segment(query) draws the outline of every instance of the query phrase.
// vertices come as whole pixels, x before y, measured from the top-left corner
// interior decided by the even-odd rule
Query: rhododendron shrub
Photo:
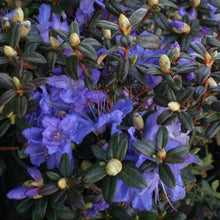
[[[45,219],[178,219],[217,219],[220,215],[220,206],[218,164],[220,129],[220,85],[220,25],[219,21],[220,1],[206,0],[131,0],[89,0],[18,1],[1,1],[0,52],[0,173],[3,178],[3,206],[8,210],[16,210],[18,214],[13,213],[14,218]],[[3,219],[9,219],[9,211],[3,214]],[[15,205],[12,200],[18,200]]]

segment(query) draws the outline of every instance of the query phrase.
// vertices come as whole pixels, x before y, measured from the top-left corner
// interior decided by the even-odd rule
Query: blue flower
[[[109,206],[110,205],[103,200],[93,203],[91,209],[88,209],[86,212],[85,216],[90,218],[95,216],[98,211],[102,211],[108,208]]]
[[[33,167],[30,167],[26,169],[29,174],[33,179],[34,180],[29,180],[24,183],[24,185],[19,187],[15,188],[8,192],[7,197],[10,199],[21,200],[27,197],[32,198],[34,198],[38,196],[37,193],[41,186],[42,188],[43,184],[43,180],[40,172],[37,168]]]

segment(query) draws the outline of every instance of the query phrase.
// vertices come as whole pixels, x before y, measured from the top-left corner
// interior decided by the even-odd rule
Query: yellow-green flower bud
[[[157,157],[161,159],[163,162],[165,160],[166,156],[166,151],[163,149],[162,149],[157,153]]]
[[[164,54],[165,55],[162,55],[159,61],[160,68],[163,73],[165,74],[169,74],[170,72],[171,64],[170,60],[168,56]]]
[[[13,15],[13,19],[12,17],[13,22],[19,21],[22,22],[24,18],[24,14],[22,8],[20,7],[18,7],[15,11]]]
[[[89,202],[85,204],[85,209],[91,209],[93,205],[93,203]]]
[[[39,199],[43,197],[42,195],[38,195],[37,193],[37,195],[32,198],[35,199]]]
[[[69,41],[72,46],[78,46],[76,45],[80,44],[80,39],[78,34],[76,33],[72,33],[69,38]]]
[[[20,81],[17,77],[13,77],[13,82],[15,87],[18,88],[21,86]]]
[[[136,129],[140,130],[144,128],[144,122],[142,116],[138,113],[134,113],[133,116],[133,125]]]
[[[133,56],[132,56],[130,65],[135,65],[138,59],[138,55],[137,54],[133,54]]]
[[[81,170],[84,171],[88,169],[92,164],[91,162],[87,160],[83,160],[80,166]]]
[[[218,85],[215,80],[211,77],[208,79],[208,85],[211,87],[217,87]]]
[[[59,181],[57,183],[58,188],[59,186],[59,189],[63,190],[64,189],[67,187],[67,179],[66,178],[63,178],[59,179]]]
[[[52,49],[56,50],[60,45],[60,43],[57,39],[52,36],[49,37],[51,38],[49,38]]]
[[[115,176],[120,173],[122,169],[122,165],[121,161],[120,161],[117,159],[113,158],[109,161],[108,162],[106,166],[106,173],[111,176]]]
[[[31,29],[31,22],[27,20],[25,21],[23,21],[21,27],[20,33],[21,35],[20,34],[21,38],[25,38],[27,36]]]
[[[6,17],[4,17],[3,20],[3,26],[5,31],[6,29],[6,33],[8,29],[9,30],[11,26],[9,19]]]
[[[181,21],[172,20],[170,23],[171,29],[176,33],[186,33],[186,34],[190,33],[191,28],[190,27],[189,25]]]
[[[181,110],[180,109],[180,104],[178,102],[172,101],[173,102],[169,102],[168,105],[169,109],[174,112]]]
[[[129,20],[124,14],[120,14],[118,22],[120,30],[127,35],[129,35],[131,30],[131,25]]]
[[[214,60],[214,58],[218,55],[218,51],[214,51],[211,55],[211,59]]]
[[[194,8],[195,8],[200,4],[200,0],[189,0],[190,5]]]
[[[111,30],[107,29],[102,29],[103,35],[104,38],[110,40],[111,38]]]
[[[8,46],[4,46],[4,54],[7,58],[11,58],[17,55],[17,53],[12,47]]]
[[[180,57],[180,48],[179,47],[175,47],[174,49],[173,47],[174,52],[173,61],[176,62]]]
[[[152,7],[159,4],[159,0],[148,0],[148,4],[151,8]]]

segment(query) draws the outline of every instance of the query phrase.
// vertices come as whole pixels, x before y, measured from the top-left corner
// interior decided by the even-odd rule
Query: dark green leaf
[[[207,44],[214,47],[218,47],[219,49],[220,45],[220,41],[214,38],[208,38],[207,40]]]
[[[196,100],[200,99],[202,95],[206,92],[207,89],[206,88],[202,86],[198,86],[197,88],[196,86],[193,96],[193,98]]]
[[[181,90],[179,94],[178,95],[177,99],[179,103],[183,103],[185,102],[192,97],[194,90],[194,88],[192,87],[188,87],[184,90]]]
[[[7,63],[7,58],[5,57],[0,57],[0,65]]]
[[[163,13],[159,12],[155,13],[153,13],[153,19],[160,28],[164,30],[168,30],[169,28],[169,23],[166,17]]]
[[[117,133],[113,134],[109,142],[109,145],[107,149],[107,153],[111,159],[112,158],[113,158],[116,153],[117,147],[119,143],[120,139],[120,136],[118,131]]]
[[[106,152],[107,151],[105,151],[98,146],[96,145],[92,145],[92,150],[94,154],[96,157],[97,158],[101,160],[107,161],[109,158]]]
[[[119,177],[121,178],[124,183],[132,187],[144,189],[147,187],[147,182],[145,180],[138,171],[128,166],[123,166],[123,168],[121,172],[119,173]]]
[[[72,209],[70,207],[64,206],[58,206],[60,207],[56,207],[55,209],[57,216],[58,219],[62,219],[69,220],[67,219],[71,220],[76,219],[76,213],[74,213]]]
[[[170,121],[169,120],[173,117],[174,113],[170,110],[167,110],[163,112],[158,116],[157,120],[157,124],[165,124],[163,125],[168,124],[166,123]]]
[[[130,15],[129,20],[131,25],[133,26],[137,24],[142,21],[142,20],[147,13],[148,10],[145,8],[138,8],[140,9],[136,10]]]
[[[27,83],[23,85],[22,85],[21,89],[24,90],[32,90],[32,91],[36,90],[36,86],[32,83],[30,82],[28,83]]]
[[[120,140],[116,148],[116,151],[114,157],[115,158],[121,161],[123,160],[127,152],[128,146],[128,142],[127,138],[120,138]]]
[[[20,96],[16,98],[15,107],[15,113],[18,118],[23,118],[27,111],[28,103],[27,98],[24,96]]]
[[[132,146],[136,148],[138,151],[147,156],[151,157],[156,151],[156,147],[153,141],[146,139],[141,139],[143,140],[139,141],[132,142]]]
[[[84,44],[90,45],[91,46],[95,49],[98,50],[102,48],[102,44],[98,43],[100,42],[93,38],[86,38],[81,42]]]
[[[79,51],[86,57],[88,57],[94,60],[95,60],[97,59],[97,55],[95,49],[91,46],[89,44],[85,44],[81,43],[75,47],[78,51]]]
[[[71,161],[69,156],[66,152],[65,154],[63,154],[61,159],[60,166],[60,171],[63,177],[69,177],[71,174]]]
[[[170,168],[167,164],[163,163],[164,164],[160,164],[159,167],[159,174],[160,178],[166,186],[171,187],[169,188],[173,188],[177,185],[176,184],[175,178]]]
[[[15,22],[17,23],[14,23],[12,29],[10,33],[9,46],[13,47],[11,48],[16,48],[18,46],[20,39],[20,32],[21,26],[19,22]]]
[[[71,188],[67,190],[67,195],[68,195],[67,199],[69,204],[72,206],[73,206],[78,209],[83,209],[85,207],[85,203],[83,199],[83,197],[80,192],[79,192],[74,188],[76,187],[71,187]]]
[[[32,220],[43,220],[46,213],[46,211],[48,203],[48,197],[43,197],[43,198],[36,200],[35,199],[35,203],[32,209]]]
[[[213,123],[207,128],[206,133],[206,137],[209,138],[213,138],[219,130],[220,128],[220,124],[218,121]]]
[[[36,87],[39,87],[48,83],[50,81],[46,78],[37,78],[31,81]]]
[[[57,181],[62,178],[60,175],[52,171],[47,171],[46,174],[49,179],[53,181]]]
[[[118,72],[118,77],[121,82],[122,82],[126,79],[129,69],[129,60],[127,59],[125,60],[121,60],[119,61]]]
[[[1,95],[0,100],[0,107],[4,105],[5,105],[15,97],[17,93],[16,92],[14,89],[10,89],[8,90],[4,93]]]
[[[99,28],[113,30],[119,30],[119,26],[115,23],[109,21],[103,20],[99,20],[97,23],[97,27]]]
[[[197,69],[197,65],[189,64],[183,63],[185,64],[179,65],[175,68],[177,69],[176,72],[178,74],[185,74],[193,72]]]
[[[87,88],[91,91],[94,90],[95,86],[95,85],[92,79],[90,78],[92,77],[86,77],[84,81],[85,81],[85,84]]]
[[[173,101],[177,101],[176,96],[173,90],[174,89],[168,88],[167,93],[167,95],[166,93],[169,102]],[[165,108],[168,104],[168,102],[166,106],[164,106]]]
[[[167,128],[163,126],[161,126],[158,131],[157,133],[156,140],[157,149],[158,151],[163,148],[165,149],[169,142],[169,134]]]
[[[141,84],[146,85],[146,79],[144,75],[138,71],[136,67],[134,66],[130,66],[128,71],[128,75],[132,76],[134,79],[138,80]]]
[[[61,190],[56,193],[52,195],[52,200],[54,205],[56,206],[60,206],[66,201],[67,197],[67,192],[66,194],[67,189],[63,189],[65,190]]]
[[[79,35],[80,34],[79,30],[79,26],[77,21],[74,21],[70,23],[69,34],[70,35],[73,33],[77,33]]]
[[[139,220],[156,220],[158,216],[158,214],[154,212],[144,211],[142,211],[139,216]]]
[[[190,46],[191,40],[191,36],[189,35],[185,35],[181,37],[180,45],[181,51],[186,52],[187,52]]]
[[[217,112],[220,112],[220,100],[218,100],[214,102],[211,104],[212,109]]]
[[[0,73],[0,86],[1,86],[7,89],[13,89],[14,87],[13,81],[12,79],[8,74],[4,73]]]
[[[183,163],[185,162],[184,155],[186,154],[187,150],[188,149],[184,146],[179,146],[177,147],[176,147],[172,149],[167,152],[165,162],[170,163]]]
[[[27,37],[26,38],[27,41],[30,42],[35,43],[33,42],[37,43],[40,43],[44,41],[42,37],[41,36],[41,35],[33,33],[29,33]]]
[[[167,107],[168,106],[168,102],[169,102],[166,96],[161,96],[163,95],[160,96],[158,95],[153,98],[154,103],[158,105],[163,107]]]
[[[143,162],[139,168],[139,170],[141,173],[145,173],[149,172],[153,170],[157,167],[157,164],[154,162],[150,160],[147,160]]]
[[[83,182],[89,184],[97,182],[102,179],[106,176],[106,173],[105,168],[100,166],[99,163],[95,163],[97,164],[94,164],[85,171],[83,178]]]
[[[183,127],[187,129],[188,130],[192,130],[194,126],[194,124],[192,118],[190,114],[186,112],[180,112],[178,115],[178,117]]]
[[[112,203],[114,200],[115,195],[116,191],[116,187],[117,183],[116,178],[111,176],[106,176],[103,181],[102,188],[102,192],[104,200],[108,202],[108,203]]]
[[[1,44],[5,44],[9,42],[9,35],[5,33],[0,33],[0,40]]]
[[[24,52],[21,57],[22,60],[28,62],[34,63],[38,63],[42,64],[47,63],[47,60],[40,54],[36,52]]]
[[[202,56],[204,56],[206,52],[206,50],[202,43],[198,41],[193,41],[191,44],[191,46],[194,51]]]
[[[27,198],[24,199],[17,205],[16,210],[18,213],[23,213],[27,211],[32,207],[34,203],[33,199]]]
[[[142,47],[146,49],[155,50],[157,50],[159,48],[160,42],[159,38],[157,36],[153,35],[142,34],[142,35],[137,36],[136,41],[137,44]]]
[[[195,72],[197,76],[197,81],[199,84],[203,84],[210,75],[210,68],[206,66],[203,66],[196,70]]]
[[[52,182],[54,183],[50,183],[46,184],[38,190],[38,194],[43,196],[47,196],[53,194],[59,190],[59,189],[56,182]]]
[[[177,76],[177,74],[173,80],[172,76],[170,74],[166,74],[164,78],[165,78],[169,86],[175,91],[179,91],[183,88],[182,87],[178,82],[178,85],[176,81],[177,79],[175,81],[175,79]]]
[[[79,61],[77,56],[71,56],[67,58],[66,65],[67,71],[74,80],[77,81],[79,80],[79,76],[78,63]]]
[[[1,121],[0,130],[0,137],[2,137],[7,131],[10,127],[11,125],[10,120],[6,119],[8,120],[6,120],[2,123]]]

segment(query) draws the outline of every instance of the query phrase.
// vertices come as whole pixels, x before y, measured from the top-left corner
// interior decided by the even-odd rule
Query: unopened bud
[[[57,39],[52,36],[49,37],[51,38],[49,38],[52,49],[56,50],[60,45],[60,43]]]
[[[175,33],[184,33],[188,34],[189,33],[191,29],[189,25],[181,21],[177,21],[173,20],[170,22],[170,25],[172,29]]]
[[[165,55],[162,55],[159,61],[160,68],[163,73],[165,74],[169,74],[170,72],[171,64],[170,60],[168,56],[164,54]]]
[[[120,161],[117,159],[113,158],[109,161],[108,162],[106,166],[106,173],[111,176],[115,176],[120,173],[122,169],[122,165],[121,161]]]
[[[169,109],[174,112],[181,110],[180,109],[180,104],[178,102],[172,101],[173,102],[169,102],[168,105]]]
[[[62,178],[58,181],[57,186],[60,187],[58,188],[62,190],[66,188],[67,186],[67,179],[66,178]]]
[[[91,209],[93,205],[93,203],[89,202],[85,204],[85,209]]]
[[[135,113],[134,115],[133,113],[133,123],[134,127],[138,130],[140,130],[144,128],[144,121],[142,117],[139,113]]]
[[[177,43],[175,44],[174,45],[173,49],[174,53],[173,60],[175,63],[180,57],[180,48],[178,43]]]
[[[194,8],[195,8],[200,4],[200,0],[189,0],[190,5]]]
[[[159,0],[148,0],[148,4],[151,8],[152,7],[159,4]]]
[[[32,198],[35,199],[39,199],[43,197],[42,195],[38,195],[37,193],[37,195]]]
[[[218,85],[215,80],[211,77],[208,79],[208,85],[211,87],[217,87]]]
[[[136,54],[131,54],[134,56],[132,56],[130,65],[135,65],[138,59],[138,55]]]
[[[163,149],[162,149],[157,153],[157,157],[161,159],[163,162],[165,160],[166,156],[166,151]]]
[[[118,22],[120,30],[127,35],[129,35],[131,30],[131,27],[129,19],[123,14],[120,14]]]
[[[19,21],[22,22],[24,18],[24,14],[22,8],[20,7],[18,7],[15,11],[13,15],[13,19],[12,17],[13,22]]]
[[[4,54],[7,58],[11,58],[17,55],[17,53],[12,47],[8,46],[4,46]]]
[[[92,164],[91,162],[87,160],[83,160],[80,166],[81,170],[84,171],[88,169]]]
[[[20,81],[17,77],[13,77],[13,81],[16,88],[19,88],[21,86]]]
[[[214,60],[214,58],[218,55],[218,51],[214,51],[211,55],[212,60]]]
[[[8,29],[9,30],[11,26],[11,25],[8,18],[6,17],[4,17],[3,20],[3,26],[5,31],[6,29],[6,33]]]
[[[27,36],[31,29],[31,22],[27,20],[23,22],[22,23],[20,33],[21,33],[20,37],[21,35],[21,38],[25,38]]]
[[[208,65],[209,67],[210,65],[210,64],[214,63],[212,61],[212,57],[211,56],[207,51],[204,56],[204,63]]]
[[[104,38],[110,40],[111,38],[111,30],[107,29],[102,29],[103,35]]]
[[[22,5],[22,1],[20,0],[15,0],[15,3],[16,7],[21,7]]]
[[[78,34],[76,33],[72,33],[69,38],[69,41],[72,46],[78,46],[76,45],[80,44],[80,39]]]

